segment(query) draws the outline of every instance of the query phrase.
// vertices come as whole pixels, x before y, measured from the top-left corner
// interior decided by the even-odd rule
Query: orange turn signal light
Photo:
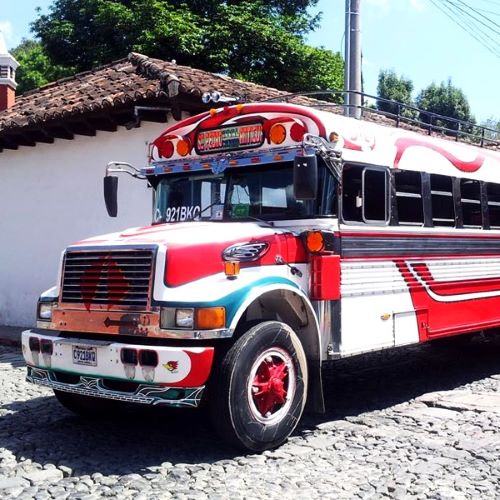
[[[269,132],[269,137],[271,142],[275,144],[280,144],[284,142],[286,138],[286,131],[285,127],[281,124],[274,124],[271,128]]]
[[[225,261],[224,264],[224,270],[227,277],[236,277],[240,272],[240,262],[238,261]]]
[[[181,156],[185,156],[189,153],[190,149],[190,145],[188,141],[183,139],[182,139],[177,142],[177,153]]]
[[[307,233],[306,242],[306,246],[308,250],[312,253],[317,253],[323,251],[325,244],[324,237],[321,231],[312,231]]]
[[[195,309],[196,318],[195,323],[197,329],[205,330],[212,329],[224,328],[226,319],[225,314],[225,307],[210,307],[208,308],[201,308]]]

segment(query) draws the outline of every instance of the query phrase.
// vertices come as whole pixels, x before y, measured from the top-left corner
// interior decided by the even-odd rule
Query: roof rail
[[[296,97],[311,97],[316,100],[317,96],[325,96],[316,104],[312,100],[309,106],[322,108],[329,107],[343,110],[347,115],[349,109],[356,109],[360,111],[359,115],[364,118],[371,114],[383,116],[393,120],[397,128],[404,124],[416,127],[426,131],[430,136],[433,132],[453,137],[458,140],[482,147],[500,148],[500,131],[469,121],[465,121],[435,113],[407,104],[356,91],[343,91],[327,89],[328,90],[319,90],[291,93],[267,99],[259,102],[277,102],[288,101]],[[342,102],[347,94],[352,95],[360,95],[362,99],[362,105],[358,106],[328,101],[330,99]],[[379,109],[379,103],[387,104],[386,110]]]

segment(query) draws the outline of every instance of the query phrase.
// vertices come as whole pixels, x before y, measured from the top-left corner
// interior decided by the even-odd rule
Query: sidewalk
[[[12,327],[0,325],[0,345],[17,346],[21,346],[21,332],[29,328],[27,327]]]

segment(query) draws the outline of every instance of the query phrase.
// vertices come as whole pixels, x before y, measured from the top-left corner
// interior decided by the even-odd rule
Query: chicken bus
[[[322,365],[345,357],[500,327],[500,152],[340,115],[314,107],[286,103],[270,102],[239,104],[211,110],[173,124],[149,145],[148,160],[144,169],[113,161],[107,167],[103,186],[109,215],[117,215],[117,171],[145,180],[153,189],[152,224],[92,238],[71,245],[63,252],[56,286],[41,294],[38,302],[37,328],[23,332],[22,345],[29,382],[52,388],[62,406],[84,415],[103,413],[123,403],[209,409],[215,430],[229,443],[254,452],[279,446],[293,432],[305,408],[323,412]]]

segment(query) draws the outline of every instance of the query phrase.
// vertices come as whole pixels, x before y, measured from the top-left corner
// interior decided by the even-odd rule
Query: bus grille
[[[99,250],[97,251],[70,251],[66,253],[63,272],[62,302],[83,304],[88,308],[93,304],[103,304],[125,306],[147,306],[151,283],[154,255],[152,250]]]

